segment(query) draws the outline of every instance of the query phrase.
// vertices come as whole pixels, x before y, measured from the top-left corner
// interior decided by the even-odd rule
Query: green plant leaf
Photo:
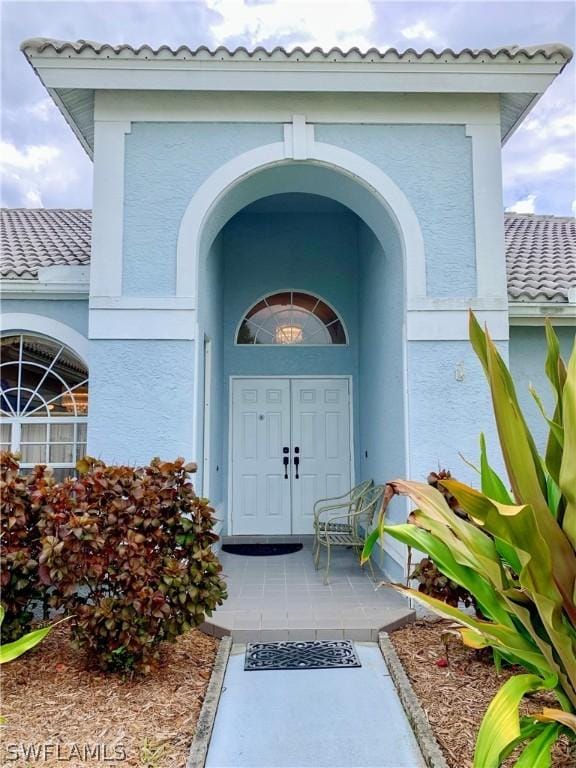
[[[547,318],[545,328],[547,347],[547,355],[545,363],[545,373],[551,384],[555,397],[555,406],[552,418],[553,423],[559,425],[562,432],[561,440],[555,430],[550,429],[546,448],[545,461],[548,471],[558,484],[563,450],[564,430],[563,407],[563,391],[567,374],[565,365],[560,355],[560,344],[551,322]]]
[[[517,503],[529,503],[541,512],[548,512],[545,495],[546,487],[545,478],[534,440],[529,430],[520,408],[512,378],[502,358],[487,331],[483,331],[473,313],[469,314],[469,329],[471,343],[484,369],[490,387],[494,412],[502,451],[513,493]]]
[[[527,693],[542,690],[549,690],[555,687],[557,681],[552,677],[544,679],[536,675],[524,674],[515,676],[506,681],[492,700],[488,708],[481,724],[477,740],[473,764],[473,768],[497,768],[500,764],[502,755],[510,744],[518,740],[521,734],[519,711],[519,705],[522,699]]]
[[[566,500],[566,507],[563,514],[562,527],[573,548],[576,548],[576,341],[569,361],[562,399],[564,430],[564,444],[559,476],[558,484]]]
[[[40,643],[52,630],[52,626],[48,626],[28,633],[17,640],[9,643],[3,644],[0,648],[0,664],[7,663],[17,658]]]
[[[373,549],[375,545],[380,537],[380,529],[377,527],[372,531],[366,539],[361,555],[361,564],[364,565],[370,558]]]
[[[487,453],[485,437],[483,433],[480,434],[480,464],[481,486],[482,492],[486,495],[495,500],[505,504],[513,504],[512,498],[504,483],[497,473],[493,470],[489,463]]]
[[[560,727],[555,724],[550,724],[531,740],[522,752],[519,758],[516,762],[514,768],[550,768],[551,764],[551,750],[560,733]]]

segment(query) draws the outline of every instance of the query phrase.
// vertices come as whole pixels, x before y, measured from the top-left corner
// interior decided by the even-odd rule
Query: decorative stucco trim
[[[237,156],[220,167],[202,184],[189,202],[180,224],[177,247],[177,295],[191,297],[197,302],[201,238],[204,227],[217,202],[236,185],[253,174],[268,167],[286,162],[286,147],[283,141],[259,147]],[[398,230],[404,253],[407,297],[414,300],[426,294],[426,284],[424,244],[419,222],[413,209],[403,192],[381,169],[353,152],[322,142],[308,143],[308,159],[345,174],[369,190],[379,201],[390,215]]]
[[[125,137],[131,130],[131,123],[127,121],[96,121],[95,126],[94,202],[92,230],[91,269],[91,294],[97,296],[120,296],[122,292],[124,193],[124,173]]]
[[[161,297],[131,296],[90,296],[90,309],[131,310],[164,310],[168,311],[177,310],[192,310],[195,308],[192,301],[189,297],[173,297],[175,296]]]
[[[8,332],[27,332],[47,336],[67,346],[82,359],[85,364],[89,365],[89,340],[77,331],[65,324],[42,315],[23,313],[3,313],[0,317],[0,331],[4,334]]]
[[[87,300],[89,292],[89,282],[83,282],[74,283],[53,281],[44,282],[28,279],[24,280],[12,279],[0,280],[0,297],[6,299],[20,299],[33,300],[37,299],[62,300]]]
[[[195,310],[175,308],[169,311],[165,307],[160,309],[103,309],[91,309],[89,315],[89,338],[94,339],[168,340],[192,340],[196,338],[196,314]]]
[[[503,217],[502,182],[500,131],[497,126],[468,124],[466,128],[466,134],[472,140],[472,163],[475,239],[477,297],[507,297],[506,267]]]
[[[559,303],[551,302],[536,303],[520,302],[510,302],[509,307],[509,317],[510,325],[516,326],[523,325],[541,326],[548,318],[554,325],[569,326],[576,326],[576,304]]]
[[[448,310],[444,311],[432,310],[408,310],[406,319],[407,335],[407,341],[453,341],[469,339],[469,318],[467,310]],[[475,313],[478,320],[482,325],[487,324],[493,339],[498,340],[508,340],[509,332],[508,315],[507,311],[490,311],[480,310]]]
[[[292,111],[306,115],[309,129],[314,124],[436,124],[463,125],[467,123],[499,125],[500,102],[497,94],[445,94],[441,93],[411,94],[383,93],[376,100],[373,95],[364,93],[293,93],[288,100],[284,94],[275,92],[229,93],[223,101],[221,94],[206,92],[177,92],[157,91],[147,92],[145,100],[139,92],[105,91],[96,93],[95,106],[96,121],[129,120],[136,122],[223,122],[278,123],[289,124],[293,118]]]

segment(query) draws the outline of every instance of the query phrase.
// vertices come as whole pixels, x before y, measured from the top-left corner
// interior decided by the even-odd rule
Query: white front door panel
[[[232,532],[236,535],[312,534],[313,505],[318,498],[342,494],[350,488],[351,480],[349,382],[345,379],[234,379],[232,385]],[[290,459],[286,479],[283,459],[286,455]],[[299,459],[298,470],[294,459]]]
[[[290,445],[290,383],[288,379],[233,380],[232,407],[233,411],[232,468],[232,532],[237,535],[248,534],[274,535],[291,533],[290,468],[286,480],[283,464],[283,447]]]
[[[309,534],[313,532],[313,506],[317,499],[343,494],[350,489],[350,413],[348,381],[343,379],[293,379],[292,384],[292,458],[299,457],[298,477],[293,467],[292,480],[292,532],[296,534]]]

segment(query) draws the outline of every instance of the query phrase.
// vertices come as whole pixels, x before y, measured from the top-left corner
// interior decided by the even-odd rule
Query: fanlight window
[[[237,344],[286,345],[314,346],[319,345],[345,345],[347,340],[343,325],[335,311],[319,298],[311,294],[298,291],[284,291],[268,296],[260,301],[249,310],[241,324],[236,339]]]
[[[0,449],[21,453],[21,468],[27,470],[39,463],[52,465],[59,480],[73,473],[76,461],[86,454],[87,413],[88,409],[88,372],[85,365],[66,346],[45,338],[25,335],[14,335],[1,338],[0,384]]]

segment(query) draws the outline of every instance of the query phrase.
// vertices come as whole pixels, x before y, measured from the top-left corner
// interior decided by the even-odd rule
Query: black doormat
[[[318,641],[251,643],[247,644],[244,671],[273,670],[296,670],[346,668],[356,668],[362,666],[351,641]]]
[[[222,550],[231,554],[249,556],[270,556],[291,554],[301,550],[304,544],[300,543],[247,543],[245,544],[226,544],[222,545]]]

